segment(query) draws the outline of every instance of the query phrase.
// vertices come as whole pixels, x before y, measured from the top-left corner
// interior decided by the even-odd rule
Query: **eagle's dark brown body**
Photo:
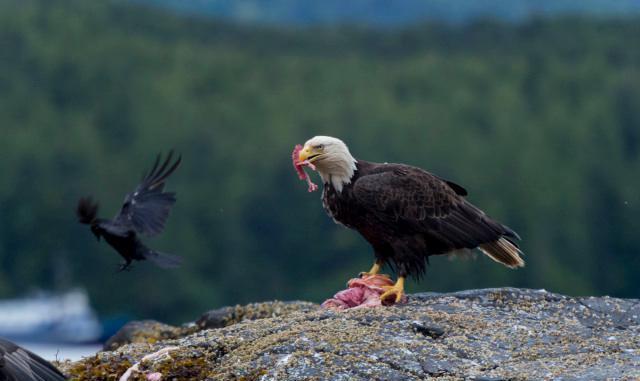
[[[324,185],[323,204],[328,213],[338,222],[359,232],[372,245],[377,259],[395,267],[400,276],[412,275],[418,277],[424,273],[428,256],[448,253],[456,250],[480,248],[493,258],[511,267],[520,266],[498,243],[504,237],[506,245],[513,244],[513,250],[518,250],[514,242],[519,237],[513,230],[491,219],[482,211],[464,199],[467,193],[465,189],[419,168],[401,164],[380,164],[358,160],[356,170],[349,184],[345,184],[341,192],[337,191],[330,182]]]

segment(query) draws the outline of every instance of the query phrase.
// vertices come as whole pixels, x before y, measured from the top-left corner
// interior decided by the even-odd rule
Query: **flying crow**
[[[91,230],[98,240],[102,237],[126,260],[119,266],[119,272],[128,269],[133,260],[150,260],[161,268],[171,268],[179,266],[182,261],[180,257],[161,253],[150,249],[141,242],[138,235],[154,236],[162,232],[172,206],[176,201],[175,193],[163,191],[166,179],[174,172],[181,162],[181,156],[172,163],[173,151],[171,151],[161,165],[161,155],[158,156],[150,172],[143,177],[142,181],[133,192],[126,196],[120,211],[112,220],[97,218],[98,204],[89,197],[79,199],[76,213],[80,223],[90,225]]]

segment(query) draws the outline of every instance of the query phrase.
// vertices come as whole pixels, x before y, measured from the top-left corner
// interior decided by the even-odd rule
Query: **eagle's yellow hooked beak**
[[[321,150],[313,148],[312,146],[305,145],[301,151],[300,150],[298,159],[300,163],[301,162],[308,160],[312,161],[315,157],[321,154],[322,154]]]

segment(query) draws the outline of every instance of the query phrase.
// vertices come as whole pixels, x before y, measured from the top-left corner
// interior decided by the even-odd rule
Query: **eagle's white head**
[[[303,161],[307,160],[314,164],[324,183],[326,184],[331,183],[338,192],[342,190],[344,185],[350,183],[356,168],[356,159],[351,155],[347,146],[342,140],[333,137],[325,136],[315,136],[307,141],[299,154],[299,161]]]

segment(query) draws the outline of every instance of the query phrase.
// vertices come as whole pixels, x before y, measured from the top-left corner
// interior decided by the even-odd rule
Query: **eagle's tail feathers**
[[[499,240],[483,244],[478,247],[485,254],[495,261],[501,263],[510,268],[524,267],[525,263],[521,256],[522,252],[516,245],[505,238],[500,238]]]

